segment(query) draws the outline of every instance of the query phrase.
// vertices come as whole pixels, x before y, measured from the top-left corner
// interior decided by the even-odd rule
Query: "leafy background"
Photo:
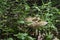
[[[44,35],[42,40],[54,40],[55,39],[56,40],[56,38],[59,39],[60,39],[60,7],[59,9],[60,5],[60,0],[59,1],[55,0],[0,0],[0,39],[7,40],[37,40],[35,39],[39,40],[36,38],[36,35],[33,35],[29,34],[35,32],[33,30],[35,29],[31,28],[29,28],[26,24],[28,23],[25,22],[25,18],[31,16],[32,17],[36,15],[38,15],[38,17],[39,17],[43,20],[47,21],[48,23],[46,26],[42,27],[39,28],[39,30],[41,33],[42,36],[44,32],[45,36]]]

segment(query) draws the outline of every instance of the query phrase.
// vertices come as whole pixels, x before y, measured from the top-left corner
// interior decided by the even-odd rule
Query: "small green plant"
[[[19,33],[15,35],[15,37],[16,35],[18,39],[19,38],[21,40],[33,40],[35,39],[27,35],[29,34],[26,33]]]

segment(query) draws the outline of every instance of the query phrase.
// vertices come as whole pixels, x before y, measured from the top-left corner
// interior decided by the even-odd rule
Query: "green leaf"
[[[12,38],[8,38],[7,40],[14,40]]]
[[[29,36],[28,36],[24,39],[27,40],[33,40],[35,39]]]
[[[24,24],[26,22],[22,21],[18,21],[18,23]]]
[[[29,11],[30,9],[29,5],[27,3],[25,6],[25,11]]]
[[[17,38],[24,40],[27,35],[26,33],[19,33],[16,35],[14,35],[18,37]]]

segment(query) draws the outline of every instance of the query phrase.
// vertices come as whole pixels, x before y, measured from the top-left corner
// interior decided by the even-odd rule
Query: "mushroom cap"
[[[27,19],[26,17],[26,22],[31,22],[27,24],[28,26],[34,28],[38,28],[42,26],[44,26],[48,23],[46,21],[42,21],[39,17],[28,17]]]

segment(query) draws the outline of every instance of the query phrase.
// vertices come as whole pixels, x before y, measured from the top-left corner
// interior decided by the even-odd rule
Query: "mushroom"
[[[24,20],[27,20],[25,21],[29,23],[27,24],[29,27],[36,28],[43,26],[44,26],[48,23],[46,21],[42,21],[39,17],[28,17]]]

